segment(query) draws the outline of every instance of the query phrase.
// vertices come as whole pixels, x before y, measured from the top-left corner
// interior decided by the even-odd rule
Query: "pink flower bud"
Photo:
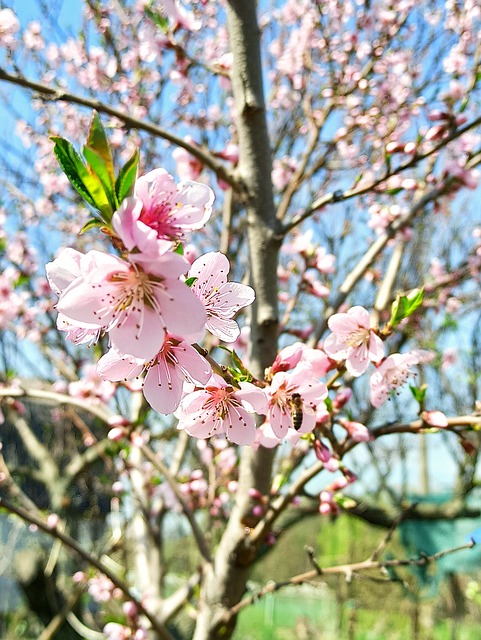
[[[261,493],[256,489],[254,488],[250,488],[248,492],[249,497],[256,500],[262,501],[263,497]]]
[[[137,607],[134,602],[130,601],[128,601],[123,603],[122,608],[124,615],[128,617],[132,618],[136,616],[138,612]]]
[[[415,154],[417,150],[417,146],[415,142],[409,142],[404,145],[404,153],[411,155],[413,155]]]
[[[117,442],[120,441],[126,437],[127,433],[125,429],[121,427],[115,427],[108,432],[108,438],[113,441]]]
[[[59,516],[56,514],[52,513],[51,515],[50,513],[47,519],[47,526],[53,529],[55,529],[58,525],[60,521]]]
[[[446,416],[443,412],[439,411],[422,411],[421,416],[422,420],[431,426],[440,428],[444,428],[448,426],[448,420]]]

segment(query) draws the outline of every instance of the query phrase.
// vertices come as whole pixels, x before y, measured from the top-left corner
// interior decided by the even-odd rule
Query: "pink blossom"
[[[205,321],[205,312],[202,305],[186,285],[176,278],[184,272],[186,262],[182,257],[170,252],[158,257],[156,261],[148,264],[148,272],[133,261],[128,262],[114,256],[93,251],[85,255],[85,263],[89,267],[61,292],[57,308],[69,321],[89,327],[100,327],[110,334],[111,345],[120,352],[149,360],[157,354],[162,346],[165,332],[170,328],[174,328],[181,337],[201,335]],[[50,277],[62,270],[62,254],[49,267]],[[95,260],[86,260],[94,253]]]
[[[221,252],[210,252],[197,259],[192,265],[188,273],[189,278],[195,277],[196,281],[192,284],[192,291],[204,305],[207,316],[206,327],[214,335],[226,342],[232,342],[236,340],[240,333],[239,327],[233,319],[234,315],[242,308],[252,303],[255,298],[255,292],[250,286],[226,280],[230,267],[228,259]]]
[[[178,147],[173,151],[172,156],[176,163],[177,174],[178,174],[181,180],[196,180],[200,175],[204,165],[195,157],[190,154],[187,150],[182,147]],[[194,139],[190,136],[185,137],[186,142],[195,145]]]
[[[109,622],[103,627],[103,632],[106,640],[129,640],[131,637],[130,629],[118,623],[113,622]]]
[[[181,414],[179,422],[179,428],[184,428],[186,432],[195,437],[204,439],[223,433],[233,442],[240,445],[250,445],[254,442],[256,431],[253,412],[265,413],[266,398],[262,390],[249,383],[240,383],[240,389],[234,388],[219,376],[214,374],[206,385],[205,389],[188,394],[181,402]]]
[[[334,255],[327,253],[326,247],[318,247],[315,251],[314,255],[315,259],[315,267],[322,273],[327,274],[331,274],[335,272],[335,265],[336,259]]]
[[[397,389],[404,384],[409,377],[413,373],[411,367],[417,364],[428,362],[433,359],[434,355],[431,351],[415,350],[402,354],[398,353],[388,356],[377,368],[370,378],[370,399],[373,406],[377,408],[387,400],[389,392]]]
[[[302,277],[302,282],[306,292],[319,298],[323,299],[328,297],[330,293],[330,288],[318,281],[315,273],[309,272],[305,272]]]
[[[302,357],[304,349],[308,348],[303,343],[297,342],[284,348],[279,352],[274,361],[271,368],[272,374],[282,371],[287,371],[293,368],[298,364]]]
[[[293,410],[292,403],[293,394],[300,397],[299,407],[302,412],[302,419],[301,426],[296,431],[301,434],[311,432],[316,423],[316,408],[327,396],[327,389],[325,384],[321,382],[314,376],[311,368],[306,365],[299,365],[290,375],[282,370],[273,376],[270,387],[266,389],[268,400],[268,414],[271,427],[276,437],[283,438],[287,435],[288,429],[294,427],[292,414]]]
[[[195,19],[193,13],[187,12],[185,8],[181,6],[177,0],[162,0],[161,7],[162,10],[165,15],[173,20],[175,24],[191,31],[198,31],[202,26],[200,21]]]
[[[171,414],[176,410],[180,403],[182,395],[184,381],[195,383],[202,385],[206,384],[210,377],[212,372],[210,365],[191,345],[171,335],[167,335],[162,348],[157,355],[148,365],[144,383],[143,392],[146,399],[155,410],[163,414]]]
[[[146,399],[153,409],[163,414],[172,414],[180,404],[184,382],[203,385],[207,382],[212,373],[210,365],[191,345],[170,334],[166,334],[162,347],[158,353],[150,362],[146,363],[142,360],[129,355],[123,355],[113,348],[99,360],[98,367],[99,374],[111,380],[118,380],[127,379],[138,376],[145,368],[147,372],[144,379],[143,392]]]
[[[0,43],[4,46],[11,49],[15,46],[16,43],[14,34],[19,30],[20,26],[19,22],[15,14],[11,9],[6,8],[0,10]]]
[[[326,338],[323,347],[327,355],[337,361],[345,360],[348,372],[355,378],[365,372],[370,362],[378,362],[384,357],[384,346],[382,340],[370,327],[370,319],[368,311],[360,306],[354,306],[345,313],[335,314],[328,319],[328,326],[333,333]]]
[[[443,353],[441,359],[442,363],[441,365],[444,370],[448,368],[457,362],[458,358],[458,350],[455,348],[446,348]]]
[[[68,392],[72,397],[81,398],[97,398],[106,404],[114,396],[117,386],[110,381],[99,379],[97,374],[95,365],[89,364],[84,367],[82,373],[82,377],[77,381],[70,382],[68,386]]]
[[[163,169],[156,169],[139,178],[135,184],[134,195],[142,201],[143,205],[139,220],[149,227],[155,230],[159,238],[170,240],[175,240],[183,238],[184,234],[203,227],[211,215],[214,198],[214,194],[211,188],[201,183],[191,181],[187,181],[176,184],[172,176]]]

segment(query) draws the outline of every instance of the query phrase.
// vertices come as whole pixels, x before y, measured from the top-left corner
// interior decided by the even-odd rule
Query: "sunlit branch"
[[[61,102],[61,101],[86,107],[116,118],[122,122],[128,127],[147,132],[154,136],[164,139],[178,146],[183,148],[209,168],[213,170],[218,177],[229,184],[237,191],[242,191],[241,183],[237,181],[223,163],[205,149],[189,143],[181,137],[176,135],[171,132],[156,125],[136,118],[120,110],[110,106],[98,100],[89,98],[66,92],[60,89],[56,89],[20,76],[11,74],[0,68],[0,80],[14,84],[37,93],[39,98],[46,101]]]
[[[429,431],[434,428],[423,420],[419,419],[408,423],[393,423],[384,425],[371,429],[372,436],[376,439],[386,435],[390,435],[396,433],[416,433]],[[448,423],[446,427],[439,428],[435,428],[436,430],[451,431],[458,433],[467,427],[477,430],[481,428],[481,416],[467,415],[447,418]],[[351,440],[347,440],[342,449],[342,455],[356,446],[358,443]]]
[[[255,593],[246,598],[230,609],[226,617],[226,622],[245,608],[253,604],[268,594],[276,592],[285,587],[290,586],[297,586],[317,579],[322,576],[341,574],[349,578],[359,572],[374,570],[384,570],[397,567],[418,566],[422,567],[436,562],[446,556],[461,551],[473,548],[476,543],[472,540],[465,544],[438,552],[431,555],[421,555],[415,558],[396,559],[383,561],[367,560],[360,562],[327,567],[322,567],[318,565],[315,569],[295,576],[283,582],[271,582]]]
[[[0,388],[0,398],[28,398],[52,401],[57,404],[66,404],[85,411],[91,414],[107,424],[112,415],[108,410],[101,406],[92,402],[88,402],[84,399],[76,398],[61,393],[38,389],[32,389],[28,390],[24,388],[15,386],[17,387],[10,387]]]
[[[404,248],[404,242],[400,238],[393,250],[386,272],[377,294],[374,306],[373,320],[376,324],[379,323],[381,312],[387,308],[392,297],[392,293],[394,286],[401,264]]]

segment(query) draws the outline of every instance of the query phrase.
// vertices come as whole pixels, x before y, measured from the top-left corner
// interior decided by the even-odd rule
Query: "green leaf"
[[[103,187],[111,209],[111,215],[118,209],[118,203],[114,188],[114,183],[107,168],[103,159],[97,152],[86,146],[82,149],[84,157],[87,161],[89,166],[92,171],[99,179]]]
[[[151,8],[144,8],[144,12],[147,17],[166,34],[168,32],[168,28],[169,22],[167,17],[158,13],[154,12]]]
[[[339,493],[334,496],[334,501],[343,509],[351,509],[357,506],[357,503],[353,498],[345,496],[344,495]]]
[[[413,396],[417,402],[421,405],[424,403],[426,396],[428,385],[424,384],[420,387],[416,387],[409,385],[409,387]]]
[[[101,212],[105,219],[109,221],[112,214],[112,209],[106,195],[105,190],[99,178],[85,164],[84,160],[69,141],[57,136],[50,137],[55,144],[54,148],[54,152],[62,169],[73,186],[82,198],[91,206]]]
[[[115,183],[115,191],[118,203],[120,205],[124,199],[131,194],[137,175],[137,170],[140,156],[137,148],[132,155],[127,161],[120,171],[120,172]]]
[[[88,138],[85,146],[95,152],[102,161],[106,172],[108,176],[108,182],[113,190],[115,182],[115,177],[113,160],[111,151],[107,136],[103,127],[98,113],[94,111],[88,134]]]
[[[399,188],[394,188],[385,190],[385,193],[389,195],[396,195],[402,191],[404,189],[401,187],[397,187]]]
[[[93,218],[87,221],[87,222],[82,228],[79,233],[83,234],[90,230],[94,228],[100,228],[105,226],[105,224],[103,221],[96,218]]]
[[[189,278],[188,277],[185,281],[185,283],[188,287],[192,287],[192,286],[198,279],[199,278],[194,276]]]
[[[412,315],[414,312],[422,303],[424,295],[424,288],[419,289],[415,289],[406,295],[398,295],[397,299],[393,302],[391,312],[391,317],[389,321],[389,325],[394,328],[404,319]]]

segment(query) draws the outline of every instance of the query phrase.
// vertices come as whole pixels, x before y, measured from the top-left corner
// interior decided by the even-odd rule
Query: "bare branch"
[[[464,550],[473,548],[476,544],[473,539],[471,541],[463,545],[441,551],[431,555],[421,555],[415,558],[397,559],[382,561],[373,560],[369,559],[362,562],[346,564],[323,568],[318,565],[315,569],[295,576],[283,582],[272,582],[268,584],[260,590],[246,598],[230,609],[224,621],[227,622],[245,608],[256,602],[266,595],[277,591],[287,586],[294,586],[313,581],[321,576],[340,574],[350,577],[358,572],[385,569],[404,566],[425,566],[429,564],[434,563],[446,556]]]

